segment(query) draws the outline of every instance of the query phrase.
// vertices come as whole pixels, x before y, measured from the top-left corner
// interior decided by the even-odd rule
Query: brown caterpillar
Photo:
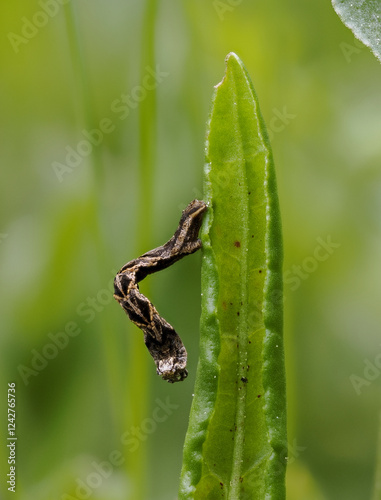
[[[188,374],[186,369],[187,353],[181,339],[171,325],[162,318],[147,297],[140,293],[138,283],[148,275],[166,268],[170,266],[185,256],[196,252],[201,246],[201,241],[198,236],[204,214],[208,206],[203,201],[193,200],[183,212],[177,229],[172,238],[165,244],[148,252],[124,265],[117,274],[114,281],[114,297],[119,303],[134,324],[144,332],[144,341],[155,362],[158,374],[165,380],[172,383],[185,379]]]

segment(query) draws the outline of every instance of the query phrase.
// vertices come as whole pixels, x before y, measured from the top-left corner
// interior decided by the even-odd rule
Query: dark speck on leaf
[[[240,248],[241,247],[241,243],[239,241],[235,241],[234,244],[235,247]]]
[[[241,380],[243,383],[247,383],[248,381],[249,380],[245,377],[242,377]]]

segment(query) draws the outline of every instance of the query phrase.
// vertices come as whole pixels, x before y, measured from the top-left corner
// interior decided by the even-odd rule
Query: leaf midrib
[[[233,448],[233,463],[228,496],[228,500],[233,500],[239,498],[240,482],[240,477],[242,477],[242,472],[245,435],[245,419],[247,392],[247,387],[245,383],[241,382],[241,375],[245,377],[248,363],[248,333],[247,329],[248,319],[248,242],[249,209],[248,202],[248,188],[246,168],[246,160],[242,146],[242,127],[240,121],[239,105],[237,95],[235,78],[233,78],[235,102],[238,102],[233,108],[234,112],[234,118],[238,125],[241,139],[240,144],[241,149],[240,156],[245,164],[241,181],[242,200],[244,200],[242,204],[245,208],[242,215],[243,232],[242,237],[241,247],[243,254],[241,257],[241,270],[240,291],[241,303],[240,314],[238,322],[238,353],[237,370],[236,374],[237,378],[237,391],[236,422],[237,430],[235,434]],[[240,367],[245,367],[243,371]]]

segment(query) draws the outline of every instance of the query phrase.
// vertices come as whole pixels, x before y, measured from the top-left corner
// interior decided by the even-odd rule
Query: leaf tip
[[[217,84],[213,87],[216,89],[223,84],[227,75],[229,68],[231,68],[237,65],[243,68],[243,64],[241,60],[237,55],[237,54],[233,52],[229,52],[225,58],[226,69],[225,72],[223,79]]]
[[[238,65],[240,68],[244,68],[244,65],[242,61],[236,53],[232,52],[228,53],[225,59],[226,67],[228,71],[229,67],[234,67]]]

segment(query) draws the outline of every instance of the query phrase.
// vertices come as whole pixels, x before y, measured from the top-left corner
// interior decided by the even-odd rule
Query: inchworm
[[[165,380],[171,383],[181,381],[187,377],[188,373],[186,369],[187,357],[187,352],[179,336],[170,324],[162,318],[147,297],[140,293],[138,283],[148,275],[166,268],[170,266],[185,256],[196,252],[201,246],[201,241],[198,236],[204,213],[208,207],[203,201],[193,200],[183,212],[177,229],[172,238],[165,244],[148,252],[124,265],[117,274],[114,281],[114,297],[119,303],[134,324],[144,332],[144,341],[155,362],[158,374]]]

